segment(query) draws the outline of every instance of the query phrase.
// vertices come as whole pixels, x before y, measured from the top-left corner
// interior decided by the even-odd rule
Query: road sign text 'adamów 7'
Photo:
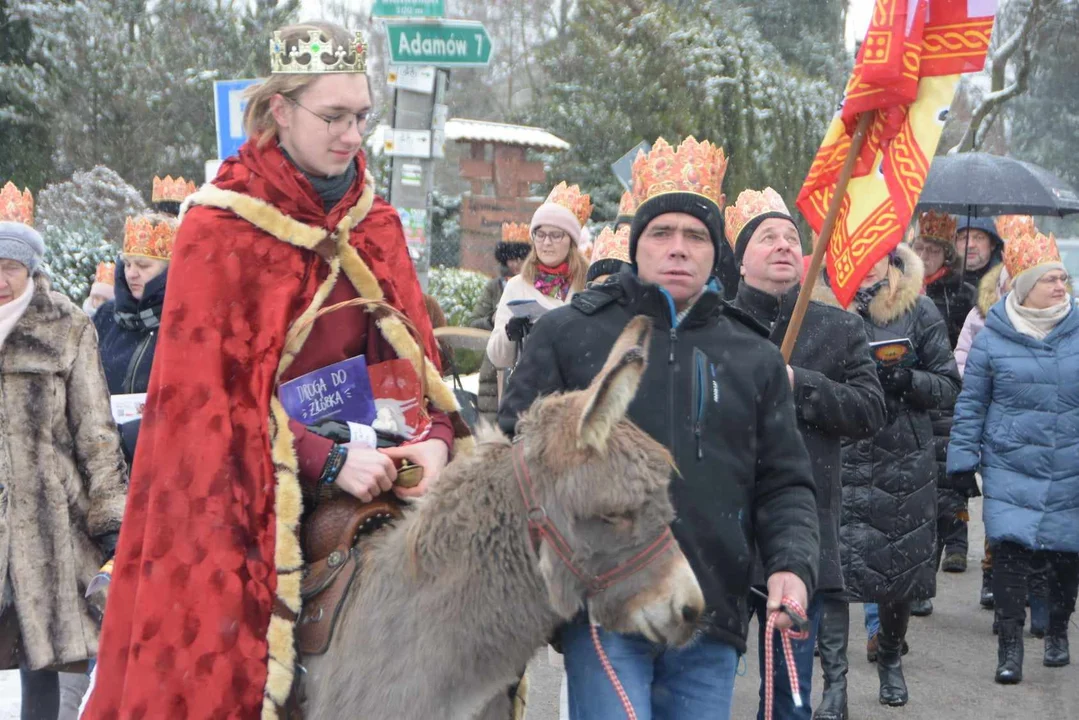
[[[492,52],[491,38],[482,23],[467,21],[430,21],[426,22],[387,22],[386,26],[391,62],[398,65],[417,64],[450,67],[473,66],[485,66],[489,64]]]

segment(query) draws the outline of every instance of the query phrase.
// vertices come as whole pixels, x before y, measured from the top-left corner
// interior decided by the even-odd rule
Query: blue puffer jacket
[[[991,542],[1011,541],[1036,550],[1079,552],[1079,311],[1075,307],[1042,342],[1015,330],[1002,300],[991,308],[984,330],[977,335],[967,362],[962,391],[957,404],[948,455],[948,473],[980,470],[982,474],[986,533]]]

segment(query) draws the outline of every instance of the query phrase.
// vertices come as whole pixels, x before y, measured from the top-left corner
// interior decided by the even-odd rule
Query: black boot
[[[1016,684],[1022,680],[1023,650],[1023,626],[1021,622],[1002,619],[999,626],[998,647],[998,665],[995,676],[995,682],[1002,684]]]
[[[914,601],[911,606],[911,615],[918,617],[929,617],[933,612],[933,604],[931,599]]]
[[[905,705],[908,701],[908,692],[902,668],[901,649],[909,623],[910,613],[910,604],[885,606],[881,604],[881,630],[879,634],[879,646],[877,663],[880,685],[879,698],[880,704],[896,707]]]
[[[994,606],[994,594],[992,586],[992,569],[983,570],[983,576],[980,594],[980,605],[986,609],[992,609]]]
[[[813,715],[813,720],[847,720],[847,681],[848,663],[847,652],[849,625],[849,604],[841,599],[826,599],[823,604],[818,637],[818,646],[820,653],[820,663],[823,675],[824,685],[822,700]]]
[[[1068,639],[1066,631],[1062,632],[1051,632],[1045,636],[1045,645],[1043,663],[1046,667],[1062,667],[1070,664],[1070,656]]]

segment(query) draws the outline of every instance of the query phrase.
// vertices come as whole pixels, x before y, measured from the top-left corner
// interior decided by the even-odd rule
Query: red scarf
[[[924,282],[924,286],[927,287],[937,281],[947,276],[951,272],[947,265],[941,267],[938,271],[926,277]]]
[[[568,294],[571,284],[570,268],[567,260],[553,268],[537,262],[535,274],[534,286],[541,294],[564,301]]]

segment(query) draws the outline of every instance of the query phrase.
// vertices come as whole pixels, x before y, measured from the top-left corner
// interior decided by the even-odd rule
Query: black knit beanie
[[[631,262],[636,268],[636,251],[639,238],[649,223],[658,216],[669,213],[686,213],[698,219],[706,225],[715,251],[715,258],[718,263],[722,246],[726,243],[723,239],[723,220],[719,207],[713,202],[697,194],[681,192],[672,192],[658,195],[642,203],[635,213],[631,226],[629,253]]]
[[[793,218],[788,214],[778,211],[769,211],[756,216],[743,226],[736,239],[734,250],[734,257],[736,265],[740,268],[747,247],[749,242],[757,228],[766,220],[775,218],[788,220],[794,224]],[[796,223],[795,225],[796,232],[798,232]]]

